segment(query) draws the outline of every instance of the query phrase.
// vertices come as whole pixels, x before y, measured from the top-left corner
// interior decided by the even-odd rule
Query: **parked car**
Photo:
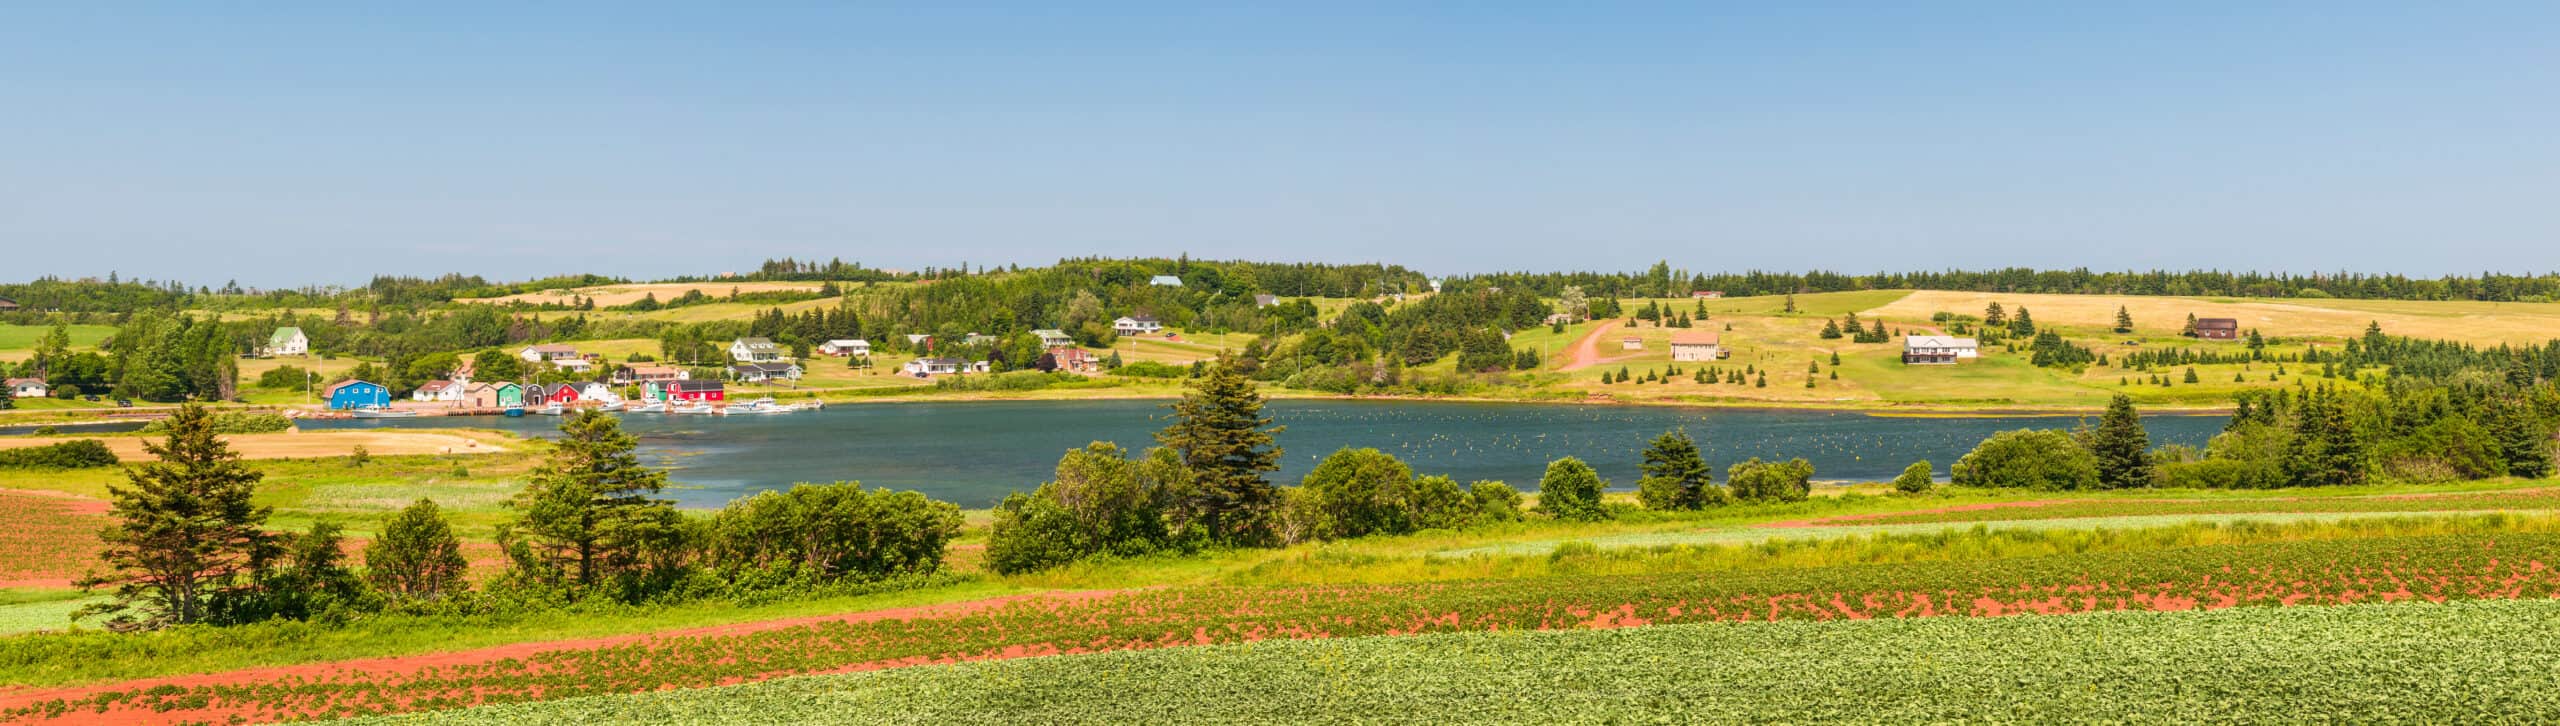
[[[82,400],[89,402],[100,402],[101,398],[99,395],[91,394],[82,396]]]
[[[133,407],[133,402],[129,399],[119,398],[114,401],[118,407]]]

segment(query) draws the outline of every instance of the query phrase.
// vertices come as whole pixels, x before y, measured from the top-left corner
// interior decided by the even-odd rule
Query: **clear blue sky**
[[[1047,3],[975,7],[650,7],[634,3],[432,3],[433,13],[272,2],[98,8],[106,3],[22,3],[0,10],[0,247],[0,278],[106,273],[270,285],[362,282],[369,274],[465,272],[511,278],[572,271],[647,276],[745,269],[766,256],[843,257],[883,266],[1042,263],[1067,255],[1147,255],[1405,263],[1435,272],[1638,268],[1663,257],[1686,269],[1924,269],[2002,265],[2449,272],[2560,270],[2560,2],[2499,3],[1907,3],[1415,4],[1290,2],[1259,9]]]

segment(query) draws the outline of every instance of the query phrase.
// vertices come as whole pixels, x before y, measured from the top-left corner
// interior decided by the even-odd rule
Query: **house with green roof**
[[[307,356],[309,352],[309,339],[300,328],[288,326],[277,328],[261,351],[262,355],[269,357],[284,356]]]

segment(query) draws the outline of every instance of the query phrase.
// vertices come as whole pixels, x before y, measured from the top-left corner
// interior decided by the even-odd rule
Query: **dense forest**
[[[1632,297],[1683,297],[1694,291],[1717,291],[1730,296],[1899,289],[2018,293],[2384,299],[2404,300],[2549,301],[2560,298],[2560,273],[2513,275],[2483,272],[2479,277],[2449,276],[2432,279],[2352,273],[2305,274],[2209,271],[2098,272],[2083,268],[2068,270],[2003,269],[1995,270],[1847,274],[1823,271],[1785,272],[1701,273],[1676,271],[1667,263],[1658,263],[1643,273],[1502,273],[1453,277],[1445,280],[1446,289],[1526,288],[1552,298],[1568,286],[1580,286],[1587,294]]]

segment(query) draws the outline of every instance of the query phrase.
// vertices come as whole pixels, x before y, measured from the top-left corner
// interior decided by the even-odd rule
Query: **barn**
[[[330,409],[338,410],[376,409],[385,408],[389,405],[389,391],[382,385],[360,380],[350,380],[328,386],[323,395]]]

